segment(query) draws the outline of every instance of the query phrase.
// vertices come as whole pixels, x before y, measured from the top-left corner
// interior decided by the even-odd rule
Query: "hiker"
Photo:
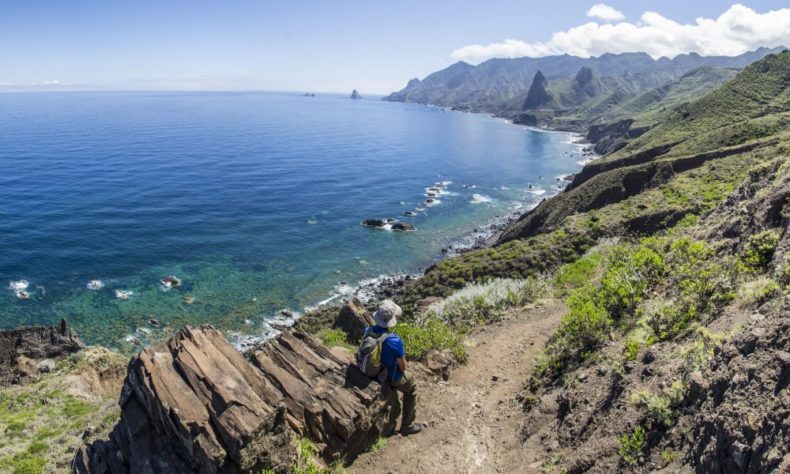
[[[406,371],[408,366],[402,341],[397,334],[389,332],[397,323],[397,318],[401,316],[402,310],[397,304],[390,300],[383,300],[373,317],[375,325],[366,328],[362,343],[357,358],[361,370],[371,377],[376,377],[385,387],[403,393],[403,412],[400,433],[405,436],[422,432],[422,424],[415,423],[416,413],[416,405],[418,400],[417,383]],[[401,407],[397,394],[393,398],[393,415],[396,416]],[[397,420],[392,419],[393,427]]]

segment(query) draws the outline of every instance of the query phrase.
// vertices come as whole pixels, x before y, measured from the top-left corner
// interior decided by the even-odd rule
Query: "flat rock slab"
[[[315,441],[324,459],[349,461],[375,441],[390,424],[389,399],[382,398],[380,386],[356,369],[351,354],[328,350],[309,335],[298,333],[284,333],[243,356],[213,327],[206,325],[195,329],[186,327],[166,342],[145,349],[130,361],[120,400],[122,416],[108,439],[96,441],[83,447],[75,458],[74,467],[77,472],[93,473],[118,472],[201,472],[256,472],[268,467],[285,473],[295,456],[294,435],[303,436]]]

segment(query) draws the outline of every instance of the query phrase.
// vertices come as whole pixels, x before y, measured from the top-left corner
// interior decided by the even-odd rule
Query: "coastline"
[[[374,302],[394,296],[401,287],[424,276],[424,272],[376,276],[361,280],[352,285],[343,283],[335,286],[331,295],[313,305],[303,307],[301,313],[283,309],[263,322],[264,333],[258,336],[231,332],[227,336],[236,347],[243,352],[277,335],[284,330],[296,326],[301,321],[315,317],[319,319],[325,312],[338,309],[350,299],[354,298],[360,301],[363,305],[368,306]],[[487,223],[476,227],[461,237],[449,240],[438,255],[433,259],[434,263],[475,250],[494,246],[508,225],[522,218],[544,201],[562,193],[571,182],[573,178],[584,166],[601,157],[592,150],[592,143],[588,142],[580,132],[539,128],[514,123],[512,120],[487,113],[458,111],[464,113],[478,113],[533,132],[561,134],[567,135],[570,143],[577,145],[582,159],[577,162],[579,169],[574,172],[557,178],[561,184],[553,187],[545,192],[541,200],[530,202],[523,202],[511,212],[498,216]],[[430,107],[438,106],[424,105]]]

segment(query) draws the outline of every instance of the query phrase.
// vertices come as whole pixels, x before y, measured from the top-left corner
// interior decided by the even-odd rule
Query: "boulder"
[[[450,375],[451,370],[454,364],[454,360],[451,354],[443,351],[431,350],[424,355],[426,367],[433,373],[442,377],[443,380],[448,380]]]
[[[143,350],[129,364],[120,399],[121,417],[108,439],[98,440],[81,447],[71,466],[78,473],[179,472],[209,473],[230,472],[257,472],[267,469],[286,473],[295,456],[294,434],[312,439],[326,460],[350,460],[365,449],[389,426],[389,397],[382,397],[380,386],[356,370],[351,353],[332,353],[311,337],[301,333],[283,333],[243,356],[213,327],[206,325],[194,329],[187,326],[166,342]]]
[[[376,227],[383,227],[386,223],[387,222],[381,219],[367,219],[361,222],[363,226]]]
[[[37,375],[39,362],[48,359],[56,359],[81,350],[84,346],[77,336],[68,326],[64,319],[59,324],[52,326],[36,326],[0,331],[0,387],[13,383],[22,382],[28,377]],[[41,368],[49,367],[45,363]]]
[[[348,340],[356,343],[360,342],[366,328],[373,324],[373,319],[361,302],[355,298],[352,298],[342,307],[334,323],[333,327],[343,330],[348,335]]]
[[[416,229],[412,224],[406,223],[399,222],[392,224],[392,230],[401,231],[415,231]]]

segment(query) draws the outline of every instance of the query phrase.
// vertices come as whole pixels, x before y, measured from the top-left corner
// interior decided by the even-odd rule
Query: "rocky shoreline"
[[[320,327],[320,322],[332,318],[347,300],[355,299],[370,307],[380,300],[397,297],[405,286],[423,277],[425,272],[393,275],[383,275],[376,278],[361,281],[350,291],[337,295],[327,302],[310,308],[305,308],[305,313],[295,318],[294,325],[300,329]],[[434,264],[442,260],[496,245],[508,226],[524,217],[542,202],[559,194],[572,182],[576,172],[556,179],[561,180],[562,186],[542,199],[504,215],[500,215],[486,225],[476,227],[466,235],[449,242],[435,258]],[[569,131],[540,129],[532,127],[525,127],[533,130],[550,133],[564,133],[572,135],[576,138],[573,143],[580,146],[580,154],[584,159],[579,162],[582,167],[601,156],[593,150],[593,144],[589,142],[579,133]],[[381,226],[363,220],[362,225],[380,227],[387,224],[386,220],[381,220]],[[501,117],[493,117],[508,121],[512,125],[523,126]]]

